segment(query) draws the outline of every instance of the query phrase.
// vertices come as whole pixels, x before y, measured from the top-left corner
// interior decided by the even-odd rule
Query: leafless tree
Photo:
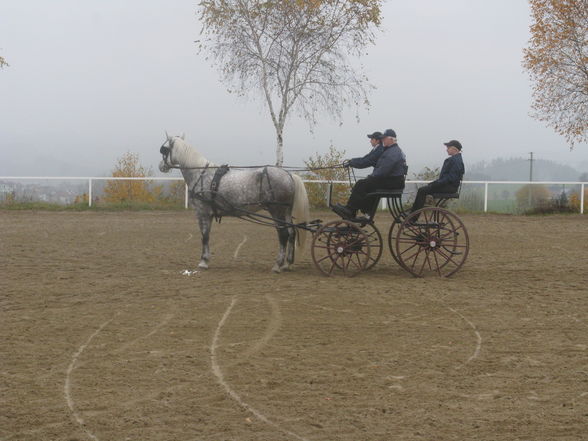
[[[242,96],[251,92],[259,92],[266,103],[276,133],[276,165],[283,165],[284,128],[292,111],[303,117],[313,128],[321,110],[334,118],[340,118],[342,109],[348,106],[369,106],[367,92],[372,87],[359,69],[352,66],[350,57],[360,57],[368,45],[373,43],[374,33],[380,23],[381,0],[204,0],[199,3],[203,30],[199,48],[210,56],[211,61],[220,69],[222,81],[229,85],[229,90]]]

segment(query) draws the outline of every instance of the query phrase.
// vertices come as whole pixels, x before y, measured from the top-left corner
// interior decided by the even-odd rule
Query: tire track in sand
[[[256,418],[280,431],[301,441],[308,441],[308,439],[301,436],[284,428],[272,421],[262,413],[244,401],[242,399],[231,387],[225,380],[224,376],[217,359],[217,351],[219,338],[223,327],[236,303],[237,303],[237,297],[233,297],[229,306],[223,315],[214,333],[210,348],[211,366],[212,371],[218,382],[231,398],[246,410],[253,414]]]
[[[266,328],[263,336],[259,339],[250,347],[238,355],[234,361],[227,364],[226,367],[232,367],[242,362],[258,352],[271,340],[280,328],[282,324],[282,314],[278,303],[272,295],[268,293],[265,296],[271,309],[270,320]]]
[[[86,348],[91,342],[113,319],[110,319],[102,324],[86,341],[85,343],[81,345],[77,351],[72,357],[71,362],[67,368],[64,387],[64,396],[71,413],[76,422],[86,434],[89,438],[95,441],[99,441],[97,437],[90,431],[86,428],[84,420],[76,409],[75,404],[71,396],[71,375],[80,356]]]

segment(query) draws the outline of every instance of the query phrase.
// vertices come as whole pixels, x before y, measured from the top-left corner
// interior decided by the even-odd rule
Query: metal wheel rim
[[[395,247],[399,263],[402,267],[416,277],[420,277],[431,272],[441,277],[449,277],[459,270],[466,261],[469,250],[469,237],[462,221],[453,213],[445,209],[437,207],[426,207],[409,215],[401,225],[396,238]],[[410,225],[415,218],[419,215],[418,225]]]
[[[396,230],[400,227],[400,223],[395,220],[394,220],[390,228],[388,235],[388,244],[390,252],[393,258],[398,264],[402,266],[396,254],[395,244],[396,237],[396,233],[393,231]]]
[[[323,274],[329,276],[341,273],[346,276],[352,277],[358,274],[365,269],[369,261],[371,247],[368,244],[368,237],[359,227],[345,220],[340,220],[327,223],[314,234],[311,250],[312,258],[315,265]],[[333,236],[338,236],[338,240],[335,244],[333,240]]]
[[[368,246],[370,250],[368,263],[365,269],[368,270],[372,268],[377,264],[381,257],[383,250],[383,240],[381,234],[375,225],[367,223],[362,229],[365,234],[366,234],[368,242]]]

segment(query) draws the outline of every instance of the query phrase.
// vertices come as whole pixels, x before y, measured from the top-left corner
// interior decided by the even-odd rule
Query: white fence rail
[[[54,177],[36,177],[24,176],[18,177],[10,176],[0,177],[0,181],[87,181],[88,189],[88,203],[91,208],[93,197],[93,185],[95,181],[130,180],[155,181],[183,181],[183,177]],[[462,181],[462,188],[471,184],[478,185],[483,185],[484,190],[483,207],[484,212],[488,212],[489,190],[490,187],[496,185],[516,185],[520,186],[529,185],[545,185],[580,186],[579,199],[579,212],[584,215],[585,193],[585,188],[586,182],[572,181],[467,181]],[[304,183],[325,184],[331,183],[338,184],[348,184],[348,181],[305,180]],[[185,185],[184,207],[188,208],[188,200],[189,190]],[[429,181],[411,180],[407,180],[405,184],[422,184]]]

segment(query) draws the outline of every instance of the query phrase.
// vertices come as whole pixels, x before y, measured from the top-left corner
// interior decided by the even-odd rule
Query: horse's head
[[[179,164],[177,158],[174,158],[174,150],[180,140],[183,144],[186,135],[183,134],[179,136],[170,136],[166,131],[166,141],[161,145],[160,152],[163,158],[159,165],[159,170],[165,173],[169,172],[170,169],[178,166]]]

